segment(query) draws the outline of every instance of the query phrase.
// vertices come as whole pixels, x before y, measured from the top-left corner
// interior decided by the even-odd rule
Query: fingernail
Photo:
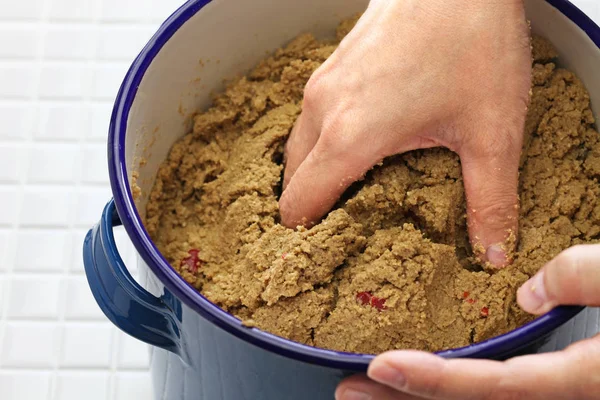
[[[367,393],[366,393],[352,389],[344,389],[339,394],[336,390],[335,396],[335,400],[372,400],[372,396]]]
[[[527,311],[532,313],[537,311],[541,308],[548,302],[546,290],[544,284],[544,271],[540,271],[532,278],[523,285],[519,290],[518,296],[521,307]]]
[[[389,386],[395,389],[400,390],[404,389],[406,384],[406,379],[402,372],[390,365],[386,363],[381,363],[379,364],[372,365],[368,372],[368,376],[372,379],[378,382]]]
[[[506,265],[508,261],[505,250],[502,245],[496,244],[487,248],[486,253],[486,257],[487,261],[495,266],[502,267]]]

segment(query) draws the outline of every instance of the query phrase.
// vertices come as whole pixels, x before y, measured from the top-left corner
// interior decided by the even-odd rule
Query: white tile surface
[[[17,319],[29,318],[50,319],[56,319],[59,315],[59,298],[61,291],[60,276],[46,276],[26,277],[18,276],[12,279],[8,304],[8,310],[7,317]]]
[[[16,186],[0,186],[0,226],[11,226],[17,219],[17,215],[14,211],[18,209],[18,196],[19,192]]]
[[[30,136],[33,126],[35,115],[33,107],[27,103],[13,102],[15,103],[0,104],[0,119],[3,123],[0,127],[0,140],[5,140],[9,141],[16,140],[22,140]]]
[[[47,372],[30,372],[26,371],[10,372],[0,371],[0,386],[3,400],[28,400],[47,399],[50,391],[51,373]]]
[[[45,39],[44,58],[62,60],[84,60],[93,57],[94,53],[94,46],[90,46],[96,39],[97,29],[88,25],[76,24],[78,25],[51,25],[46,34]]]
[[[40,36],[36,30],[32,30],[22,26],[11,27],[0,27],[0,57],[5,58],[16,58],[14,59],[26,58],[30,59],[35,58],[38,51],[38,47],[40,40]]]
[[[40,322],[7,322],[5,330],[4,338],[1,349],[0,365],[4,367],[52,368],[56,362],[60,341],[61,327],[54,323]]]
[[[137,271],[136,253],[134,248],[130,247],[130,242],[124,227],[120,227],[116,229],[115,228],[114,233],[115,241],[120,254],[128,269],[134,276]]]
[[[89,90],[90,82],[90,72],[86,65],[80,64],[73,64],[65,62],[58,63],[54,62],[43,67],[41,73],[39,92],[40,97],[47,99],[64,99],[81,100],[85,97]]]
[[[69,144],[62,143],[58,144],[46,143],[33,146],[30,152],[28,174],[28,183],[64,183],[69,184],[77,180],[81,170],[79,166],[81,162],[81,150],[77,143]]]
[[[37,76],[35,68],[29,64],[25,63],[16,63],[0,66],[0,97],[11,99],[30,99],[35,93],[35,84],[37,81]]]
[[[110,189],[107,185],[102,187],[90,187],[80,188],[77,194],[76,219],[76,226],[87,228],[96,224],[108,200],[112,197]]]
[[[112,105],[107,103],[94,103],[91,108],[90,125],[86,130],[89,131],[87,135],[91,141],[100,141],[105,144],[108,133],[108,129],[112,111]]]
[[[126,369],[140,369],[149,364],[149,350],[147,346],[122,332],[119,332],[118,337],[118,356],[117,366]]]
[[[87,285],[81,256],[83,239],[89,228],[98,221],[101,211],[110,197],[107,178],[106,141],[113,101],[126,69],[158,26],[183,0],[15,0],[4,2],[0,8],[0,166],[0,400],[126,400],[151,398],[147,347],[114,328],[99,310]],[[135,253],[123,229],[119,227],[114,233],[122,257],[136,277]],[[576,0],[587,13],[600,17],[600,3],[596,0]],[[597,325],[600,312],[596,311],[595,318],[586,329],[592,330]]]
[[[41,18],[44,0],[32,0],[30,1],[17,1],[11,2],[10,6],[0,7],[0,20],[14,21],[15,20],[33,20]]]
[[[138,1],[78,0],[29,0],[4,2],[0,8],[0,165],[0,400],[111,400],[132,394],[141,399],[151,399],[151,393],[146,346],[122,333],[107,321],[94,300],[83,272],[82,245],[86,233],[99,219],[103,208],[110,197],[106,157],[106,138],[115,95],[127,68],[159,25],[183,0]],[[136,257],[124,232],[118,230],[119,247],[128,265]]]
[[[15,246],[16,241],[12,230],[4,228],[0,228],[0,273],[8,271],[13,264],[14,256],[14,252]],[[2,308],[0,305],[0,313],[2,312]]]
[[[600,15],[600,3],[596,0],[575,0],[577,1],[573,1],[582,11],[591,16],[596,16]]]
[[[143,26],[116,25],[108,24],[100,26],[98,53],[98,58],[102,60],[121,60],[130,61],[134,59],[154,32],[152,28]]]
[[[123,2],[120,0],[103,0],[102,3],[101,18],[103,21],[120,22],[129,22],[146,21],[148,18],[148,11],[151,7],[148,1],[142,0],[128,0],[127,2]]]
[[[82,175],[81,179],[83,183],[100,184],[108,184],[109,182],[107,161],[106,160],[106,155],[107,147],[105,143],[86,145],[82,150],[81,165],[80,170]]]
[[[44,186],[34,187],[33,185],[25,189],[22,204],[22,210],[20,216],[22,226],[49,227],[68,227],[71,219],[74,201],[73,190],[68,187]]]
[[[8,143],[4,144],[0,144],[0,183],[16,183],[20,182],[24,175],[25,163],[26,157],[25,157],[27,149],[21,145],[12,143]]]
[[[94,0],[51,0],[50,5],[49,18],[54,21],[75,21],[79,22],[92,20],[94,16],[96,1]]]
[[[127,63],[104,63],[99,65],[95,68],[93,81],[92,94],[92,98],[96,100],[113,99],[117,93],[129,66]]]
[[[67,321],[88,320],[106,321],[106,318],[99,308],[90,290],[86,277],[82,275],[80,276],[72,276],[65,279],[66,294],[65,299],[65,318]],[[147,364],[139,366],[142,368]]]
[[[84,269],[82,255],[82,248],[85,236],[88,232],[89,227],[85,229],[73,229],[70,234],[73,245],[71,248],[71,258],[68,264],[71,273],[84,274]]]
[[[28,229],[26,230],[20,230],[16,236],[17,241],[16,252],[14,263],[14,270],[18,272],[42,272],[42,273],[63,271],[70,255],[69,250],[75,244],[71,239],[71,235],[67,232],[63,230],[51,229]]]
[[[63,372],[59,373],[55,392],[52,400],[81,400],[85,397],[85,400],[105,400],[108,398],[110,373],[102,371],[84,371],[80,372]]]
[[[67,323],[64,328],[64,341],[60,358],[60,362],[62,366],[76,368],[81,367],[86,368],[106,368],[110,367],[112,354],[111,349],[112,342],[115,332],[112,326],[107,322],[101,323]]]
[[[81,133],[86,131],[89,118],[89,109],[79,103],[61,104],[50,104],[41,106],[39,120],[35,136],[41,141],[66,141],[70,140],[74,141],[83,135]]]
[[[119,374],[116,380],[116,390],[113,399],[118,400],[145,399],[150,399],[152,395],[151,388],[145,383],[147,379],[144,373],[136,372],[124,372]]]
[[[6,304],[8,301],[6,298],[8,295],[4,293],[8,292],[8,280],[6,276],[2,275],[0,275],[0,305]],[[4,312],[0,310],[0,316],[2,316]]]

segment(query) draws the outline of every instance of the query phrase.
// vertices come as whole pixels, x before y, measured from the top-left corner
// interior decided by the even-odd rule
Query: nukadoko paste
[[[180,275],[216,304],[251,325],[299,342],[340,351],[376,353],[399,348],[434,350],[459,347],[506,332],[532,319],[515,302],[515,290],[558,252],[575,244],[598,242],[600,231],[600,137],[595,129],[587,91],[571,72],[555,68],[555,52],[546,41],[535,37],[532,99],[527,119],[520,177],[520,216],[517,249],[512,265],[497,272],[482,268],[472,254],[466,231],[464,192],[458,156],[444,149],[417,151],[387,159],[346,193],[332,212],[313,228],[292,230],[279,225],[278,198],[280,194],[283,146],[301,109],[303,87],[313,72],[333,51],[355,21],[341,23],[335,42],[323,42],[306,33],[258,64],[247,76],[237,80],[215,97],[213,107],[195,117],[194,129],[175,144],[157,175],[147,208],[146,226],[158,248]]]

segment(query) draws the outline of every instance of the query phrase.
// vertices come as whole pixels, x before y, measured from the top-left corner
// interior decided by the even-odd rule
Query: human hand
[[[522,0],[479,1],[461,0],[372,0],[366,12],[333,54],[313,75],[306,86],[302,112],[286,146],[286,167],[284,177],[284,191],[280,200],[281,221],[289,227],[314,223],[327,213],[346,189],[385,157],[417,149],[444,146],[457,153],[461,159],[468,209],[469,234],[479,257],[498,266],[506,265],[506,248],[502,246],[510,230],[516,235],[518,210],[518,168],[531,80],[531,58],[529,34]]]
[[[424,399],[447,400],[504,400],[508,399],[545,400],[572,399],[577,400],[600,399],[600,334],[593,338],[579,342],[559,352],[517,357],[504,362],[463,359],[446,360],[429,353],[413,351],[391,351],[378,356],[369,366],[368,375],[371,379],[359,376],[352,377],[341,383],[336,392],[336,400],[413,400]],[[575,246],[565,251],[543,268],[518,290],[517,299],[522,308],[531,313],[542,314],[559,305],[577,305],[600,306],[600,245]]]

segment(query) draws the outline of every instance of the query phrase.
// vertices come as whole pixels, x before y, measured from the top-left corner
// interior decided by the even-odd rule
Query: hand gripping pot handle
[[[115,208],[114,200],[111,200],[104,209],[101,220],[86,236],[83,247],[84,266],[89,285],[96,301],[103,312],[110,321],[126,333],[146,343],[180,354],[180,333],[179,322],[174,311],[161,299],[151,294],[139,285],[131,276],[118,252],[113,232],[113,227],[122,224]]]

